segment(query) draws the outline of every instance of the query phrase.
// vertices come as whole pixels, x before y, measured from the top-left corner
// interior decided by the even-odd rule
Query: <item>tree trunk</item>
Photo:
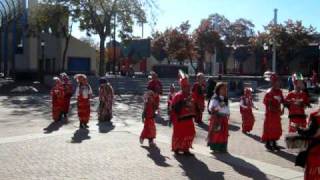
[[[69,46],[69,42],[70,42],[71,35],[69,35],[64,39],[66,39],[65,42],[65,47],[63,52],[62,63],[62,71],[65,71],[66,58]]]
[[[66,39],[65,41],[64,52],[63,50],[62,65],[62,71],[65,71],[66,58],[69,46],[69,43],[71,38],[72,26],[74,24],[71,24],[69,28],[68,26],[68,28],[64,26],[62,30],[63,30],[65,39]]]
[[[100,76],[104,76],[104,67],[105,61],[104,63],[105,59],[105,43],[106,37],[104,36],[100,36],[100,52],[99,67],[99,74]]]
[[[192,59],[190,59],[190,62],[191,66],[195,72],[195,74],[199,73],[197,72],[197,68],[193,65]]]

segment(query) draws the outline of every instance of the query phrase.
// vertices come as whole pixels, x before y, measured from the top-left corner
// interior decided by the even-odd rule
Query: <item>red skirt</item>
[[[305,175],[305,180],[320,180],[320,145],[318,145],[318,146],[311,149],[308,155],[306,164]]]
[[[289,121],[289,127],[288,131],[291,133],[295,133],[297,131],[295,127],[290,124],[293,123],[297,125],[302,128],[306,128],[307,124],[307,123],[306,119],[302,118],[290,118]]]
[[[265,116],[264,126],[263,130],[262,141],[275,141],[279,140],[282,134],[281,119],[281,115],[278,113],[267,113]]]
[[[227,144],[228,140],[229,133],[228,132],[228,117],[226,116],[222,116],[218,118],[217,116],[213,115],[212,115],[210,119],[208,133],[209,131],[208,140],[208,145],[215,144]]]
[[[68,113],[69,112],[70,102],[71,97],[64,97],[63,106],[63,110],[62,108],[63,113]]]
[[[191,147],[192,149],[192,145],[195,135],[195,127],[192,119],[187,120],[175,121],[173,123],[172,147],[172,151],[188,151]]]
[[[141,133],[140,138],[143,139],[152,139],[156,138],[156,129],[155,122],[153,118],[146,118],[144,122],[144,127]]]
[[[59,99],[56,96],[54,99],[53,97],[52,104],[52,117],[54,121],[56,121],[60,120],[63,106],[63,102]]]
[[[88,123],[90,116],[90,101],[89,99],[79,98],[78,99],[78,116],[81,123],[86,123],[84,124]]]
[[[254,116],[252,112],[253,111],[245,111],[241,113],[242,117],[242,131],[245,132],[250,132],[253,128],[253,127],[255,120]]]

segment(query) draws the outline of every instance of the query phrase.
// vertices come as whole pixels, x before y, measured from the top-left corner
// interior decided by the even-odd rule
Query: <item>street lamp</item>
[[[263,47],[264,52],[263,63],[262,70],[263,72],[266,71],[267,67],[268,61],[267,62],[268,54],[269,47],[266,42],[265,44],[264,42]]]
[[[39,77],[41,82],[43,79],[43,68],[44,58],[44,54],[45,46],[46,44],[44,40],[41,40],[40,47],[41,45],[42,56],[41,60],[39,62],[39,74],[40,76]]]

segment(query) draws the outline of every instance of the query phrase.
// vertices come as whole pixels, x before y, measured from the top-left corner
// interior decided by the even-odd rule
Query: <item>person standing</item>
[[[154,117],[155,117],[156,102],[155,99],[156,95],[153,91],[149,91],[145,94],[144,99],[144,107],[143,114],[142,118],[144,123],[144,127],[141,133],[140,138],[140,143],[143,144],[144,139],[148,139],[149,141],[149,146],[155,146],[154,140],[156,137],[156,129]]]
[[[63,109],[62,113],[65,119],[67,119],[67,116],[69,112],[70,104],[70,100],[71,98],[73,93],[73,89],[72,84],[67,74],[65,73],[61,73],[60,75],[60,79],[61,78],[64,91],[64,98]]]
[[[250,132],[253,128],[255,120],[253,113],[252,108],[255,108],[253,101],[252,92],[253,91],[252,88],[246,87],[248,88],[244,88],[244,94],[240,99],[240,111],[242,118],[242,132],[245,133],[245,134]]]
[[[88,128],[89,126],[87,125],[89,121],[90,117],[90,100],[92,96],[92,90],[89,84],[88,83],[86,75],[82,74],[78,74],[76,75],[75,76],[76,81],[77,79],[78,84],[75,95],[76,95],[77,101],[78,115],[80,123],[79,128]]]
[[[199,124],[203,123],[202,120],[203,110],[204,112],[205,106],[205,93],[206,87],[205,82],[205,78],[203,74],[204,73],[198,73],[197,76],[196,80],[197,80],[193,86],[192,91],[192,97],[195,103],[195,107],[196,113],[195,122]]]
[[[213,152],[223,152],[223,153],[227,152],[228,136],[229,136],[228,129],[228,122],[230,114],[228,103],[227,88],[227,84],[223,83],[219,82],[221,83],[218,83],[215,89],[215,93],[211,100],[210,101],[209,108],[211,115],[209,125],[208,136],[207,141],[208,139],[208,145]]]
[[[63,87],[62,82],[58,77],[54,77],[53,79],[55,83],[52,89],[50,95],[51,93],[52,105],[52,117],[54,121],[60,121],[62,118],[63,109],[64,105],[64,91]]]
[[[112,87],[110,83],[109,84],[105,78],[102,78],[98,81],[100,82],[99,93],[99,99],[98,116],[98,120],[101,121],[111,121],[112,117],[113,117],[112,112],[112,107],[114,99],[114,92]]]
[[[195,127],[193,121],[195,117],[195,109],[194,104],[190,90],[190,84],[187,76],[180,69],[179,74],[179,82],[181,89],[175,96],[172,101],[172,114],[171,114],[173,126],[172,143],[172,151],[174,151],[176,155],[180,155],[182,153],[187,156],[195,156],[190,151],[195,135]]]
[[[158,77],[158,75],[153,71],[150,73],[151,77],[150,81],[148,82],[147,89],[153,91],[156,95],[156,111],[159,111],[157,112],[159,115],[160,96],[161,94],[162,96],[162,84]]]
[[[281,115],[283,114],[284,110],[282,107],[284,100],[282,91],[280,88],[280,84],[279,77],[274,73],[273,72],[270,76],[270,81],[272,86],[267,92],[264,97],[263,103],[264,103],[266,111],[265,112],[265,119],[263,128],[262,141],[266,143],[265,147],[269,150],[273,151],[274,150],[278,150],[280,149],[277,145],[276,141],[279,140],[282,134],[281,119]]]
[[[305,108],[310,105],[309,102],[309,98],[307,94],[303,91],[304,87],[303,80],[303,76],[300,74],[296,74],[296,73],[292,75],[292,78],[294,86],[294,91],[292,91],[286,96],[285,100],[285,104],[289,111],[289,133],[295,133],[296,131],[296,127],[300,127],[305,128],[307,124],[306,118],[307,118],[306,114],[305,113]]]
[[[305,174],[304,179],[307,180],[319,180],[320,178],[320,109],[318,109],[318,110],[310,114],[310,118],[309,120],[310,124],[308,128],[306,129],[298,127],[297,128],[298,134],[302,135],[304,137],[309,140],[309,144],[307,150],[305,151],[306,153],[305,161],[303,165],[305,165]]]

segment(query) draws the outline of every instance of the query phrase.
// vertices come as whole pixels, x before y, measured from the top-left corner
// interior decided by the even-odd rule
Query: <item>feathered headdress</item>
[[[188,76],[181,70],[179,70],[179,83],[182,89],[182,87],[185,87],[190,86]]]

